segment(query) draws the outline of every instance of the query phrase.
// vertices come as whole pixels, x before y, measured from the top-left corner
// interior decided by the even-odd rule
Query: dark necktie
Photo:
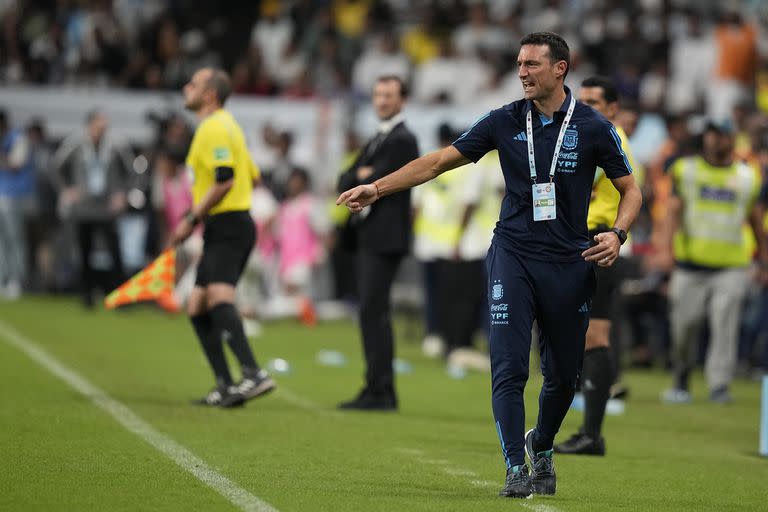
[[[365,150],[363,161],[369,160],[386,137],[388,133],[382,132],[378,132],[370,141],[366,147]]]

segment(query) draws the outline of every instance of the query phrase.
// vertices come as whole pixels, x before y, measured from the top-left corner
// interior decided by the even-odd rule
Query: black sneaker
[[[241,394],[236,386],[221,386],[213,389],[204,397],[192,402],[195,405],[199,405],[216,407],[229,408],[238,407],[243,405],[245,401],[245,397]]]
[[[731,396],[727,387],[720,387],[713,389],[710,393],[709,400],[715,403],[724,404],[730,404],[733,400]]]
[[[533,491],[532,489],[528,466],[524,463],[523,465],[515,466],[507,470],[504,488],[500,491],[499,495],[504,497],[519,498],[523,498],[527,499],[532,497]]]
[[[575,434],[563,443],[558,444],[553,447],[554,453],[565,454],[605,456],[605,442],[602,436],[595,438],[580,432]]]
[[[348,401],[339,403],[337,408],[343,410],[387,411],[396,411],[398,408],[397,397],[392,393],[376,393],[369,391],[367,388],[362,390],[356,398]]]
[[[556,477],[553,460],[553,450],[548,450],[536,453],[534,453],[532,444],[535,429],[530,429],[525,436],[525,450],[530,460],[532,468],[531,477],[531,483],[533,492],[537,494],[555,494],[556,490]]]
[[[247,400],[264,395],[275,389],[276,385],[268,373],[262,369],[259,372],[252,376],[243,378],[237,385],[237,388],[240,394]]]

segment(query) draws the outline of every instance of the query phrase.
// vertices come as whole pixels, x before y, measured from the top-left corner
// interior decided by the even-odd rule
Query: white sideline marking
[[[105,392],[59,361],[38,345],[25,337],[4,322],[0,321],[0,334],[6,342],[23,352],[31,359],[87,398],[110,415],[127,430],[142,439],[206,485],[217,492],[242,511],[253,512],[278,512],[275,508],[230,480],[210,467],[205,462],[176,441],[157,430],[141,418],[125,405],[111,397]]]
[[[563,512],[558,508],[550,505],[542,504],[538,504],[524,503],[520,503],[520,505],[528,509],[532,510],[536,512]]]
[[[498,484],[500,483],[487,480],[472,480],[471,479],[470,484],[477,487],[496,487],[500,485]]]
[[[457,476],[476,477],[479,475],[475,472],[470,470],[448,468],[444,470],[448,474],[452,476]]]
[[[424,451],[420,449],[406,448],[397,448],[397,451],[401,452],[401,453],[415,456],[419,456],[424,454]]]
[[[335,411],[326,408],[290,391],[283,386],[279,384],[274,392],[277,398],[279,398],[309,412],[326,416],[341,416],[341,414]]]
[[[419,461],[425,464],[443,466],[450,464],[451,463],[447,460],[443,459],[433,459],[421,458],[423,459],[419,459]]]
[[[462,477],[470,477],[469,484],[475,487],[492,488],[499,487],[499,482],[477,479],[478,474],[470,470],[454,467],[445,467],[450,461],[443,459],[433,459],[425,458],[425,453],[422,449],[404,448],[396,448],[396,451],[411,456],[418,462],[425,464],[437,465],[444,466],[441,468],[447,475]],[[535,512],[564,512],[563,510],[551,505],[541,504],[533,504],[521,502],[520,505]]]

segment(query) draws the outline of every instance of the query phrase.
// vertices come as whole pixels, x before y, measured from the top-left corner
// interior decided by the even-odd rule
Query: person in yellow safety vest
[[[498,157],[495,151],[479,162],[481,169],[459,168],[415,189],[412,198],[414,213],[414,255],[422,263],[425,297],[425,327],[426,335],[422,344],[423,352],[429,357],[438,357],[446,354],[446,339],[465,339],[471,336],[466,334],[468,329],[475,330],[477,315],[468,304],[481,300],[483,291],[482,261],[489,246],[498,212],[498,194],[493,194],[491,180],[498,175]],[[479,294],[463,293],[459,295],[466,299],[467,305],[460,301],[453,301],[449,304],[440,299],[455,280],[448,267],[464,264],[466,268],[454,270],[462,275],[458,277],[471,290],[473,281],[477,281]],[[446,124],[442,124],[437,132],[440,145],[450,144],[454,138],[454,131]],[[456,331],[446,326],[446,322],[454,321],[461,327]],[[487,366],[487,357],[483,358],[484,365],[473,364],[480,358],[472,357],[473,366]],[[492,208],[488,212],[489,201]]]
[[[597,283],[593,298],[586,338],[582,377],[582,388],[585,402],[583,424],[575,434],[565,441],[554,446],[555,453],[604,456],[605,452],[605,442],[601,432],[606,406],[614,379],[613,360],[610,350],[610,334],[615,302],[614,297],[619,282],[621,269],[614,265],[608,267],[596,267]],[[590,239],[594,239],[599,233],[610,232],[618,213],[619,192],[599,167],[595,173],[595,179],[588,212],[587,223]],[[579,100],[595,109],[613,123],[619,111],[618,92],[613,82],[606,77],[594,76],[583,80],[579,93]],[[616,126],[616,132],[625,156],[638,182],[642,172],[639,165],[634,159],[627,136],[621,127]],[[623,244],[622,253],[627,244]]]
[[[710,329],[710,340],[705,369],[710,401],[728,404],[732,399],[728,389],[735,370],[738,332],[742,306],[749,278],[748,269],[753,257],[746,244],[743,227],[748,221],[753,231],[758,248],[758,279],[764,283],[768,282],[768,248],[762,223],[763,205],[758,199],[762,180],[758,170],[734,158],[734,130],[729,122],[708,121],[703,132],[703,150],[701,154],[676,160],[670,168],[673,184],[673,194],[660,248],[663,260],[669,265],[675,260],[669,289],[673,360],[675,367],[675,385],[663,393],[662,400],[668,403],[690,403],[689,375],[695,360],[695,351],[701,327],[708,318]]]

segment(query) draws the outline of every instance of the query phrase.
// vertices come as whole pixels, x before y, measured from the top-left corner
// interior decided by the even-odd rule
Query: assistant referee
[[[187,309],[189,317],[216,379],[216,387],[196,403],[209,406],[232,407],[241,405],[247,400],[271,391],[276,386],[266,371],[260,369],[247,342],[241,319],[234,305],[235,289],[255,242],[255,226],[249,214],[253,181],[259,179],[259,172],[249,155],[242,130],[231,114],[222,108],[231,91],[230,78],[223,70],[204,68],[195,72],[183,90],[186,108],[195,113],[200,122],[193,138],[187,159],[187,166],[192,176],[193,207],[176,229],[171,243],[176,246],[188,238],[197,224],[204,222],[204,249],[198,268],[195,286],[190,296]],[[225,339],[241,365],[243,379],[235,386],[226,361],[223,344]]]

